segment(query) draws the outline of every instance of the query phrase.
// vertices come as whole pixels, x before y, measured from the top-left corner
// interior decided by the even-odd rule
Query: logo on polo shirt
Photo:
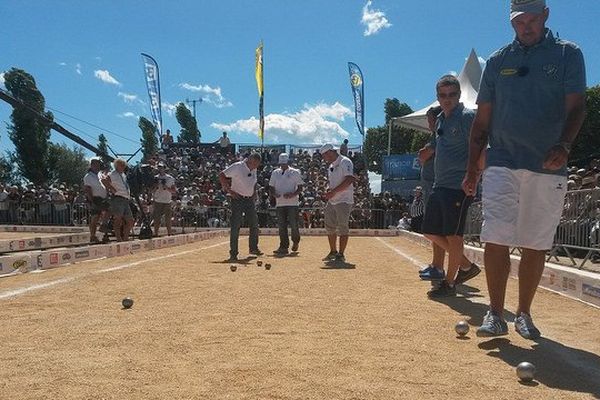
[[[555,65],[553,64],[543,65],[543,71],[545,72],[546,76],[551,77],[555,76],[558,70],[558,67]]]
[[[500,74],[504,76],[509,76],[517,74],[518,70],[514,68],[505,68],[500,71]]]

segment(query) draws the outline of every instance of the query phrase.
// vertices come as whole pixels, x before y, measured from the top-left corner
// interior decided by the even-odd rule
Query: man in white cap
[[[481,239],[485,244],[485,268],[491,307],[477,332],[478,336],[495,336],[508,334],[508,326],[503,316],[507,281],[510,271],[509,247],[521,247],[522,253],[519,269],[519,302],[514,323],[516,331],[524,338],[535,339],[540,337],[540,332],[533,323],[530,308],[545,265],[545,252],[552,247],[554,235],[561,216],[567,184],[566,167],[571,145],[578,133],[585,117],[585,68],[582,52],[575,44],[555,37],[545,25],[550,13],[544,0],[511,0],[510,19],[516,36],[513,42],[495,52],[488,60],[482,77],[477,102],[478,108],[471,132],[469,162],[462,188],[468,196],[475,194],[479,174],[477,160],[487,147],[486,169],[483,178],[483,224]]]
[[[324,259],[324,261],[345,261],[345,257],[344,253],[348,242],[349,228],[349,219],[354,201],[354,189],[353,184],[355,180],[352,161],[348,158],[338,153],[337,149],[331,144],[325,144],[320,149],[320,153],[324,161],[329,164],[328,169],[328,189],[323,198],[328,201],[324,211],[325,217],[325,227],[327,231],[330,248],[330,252]],[[336,247],[338,234],[339,236],[339,252]]]
[[[174,177],[166,173],[166,166],[162,161],[157,164],[159,173],[155,176],[155,184],[153,192],[153,208],[154,236],[158,236],[158,233],[163,215],[164,217],[168,235],[172,235],[172,208],[171,210],[172,197],[177,191]]]
[[[291,250],[294,252],[298,251],[300,237],[298,221],[299,207],[299,195],[302,191],[303,182],[301,172],[297,169],[289,167],[289,157],[287,153],[281,153],[278,159],[279,167],[272,172],[269,182],[269,188],[271,196],[276,199],[276,206],[280,241],[279,248],[273,252],[277,255],[284,255],[288,254],[289,244],[288,227],[291,228],[292,246]]]
[[[90,161],[90,167],[83,179],[84,190],[87,200],[90,213],[89,232],[90,230],[90,242],[95,243],[100,242],[96,236],[96,232],[99,221],[105,221],[109,209],[108,194],[106,189],[100,180],[99,174],[101,169],[102,163],[101,158],[92,158]]]
[[[249,242],[250,254],[258,256],[263,255],[258,246],[259,237],[258,220],[255,203],[256,199],[257,169],[260,166],[261,158],[260,154],[253,152],[244,160],[234,163],[229,166],[219,174],[219,179],[222,189],[231,196],[230,247],[230,256],[229,260],[233,262],[238,260],[238,251],[239,233],[242,223],[242,216],[245,215],[249,228]]]

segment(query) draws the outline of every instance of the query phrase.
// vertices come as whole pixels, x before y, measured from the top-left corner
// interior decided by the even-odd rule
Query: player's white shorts
[[[513,170],[501,167],[488,167],[485,171],[483,177],[483,225],[481,235],[481,241],[514,247],[520,247],[536,250],[547,250],[552,248],[554,236],[561,217],[567,185],[567,178],[563,176],[536,173],[526,170]]]

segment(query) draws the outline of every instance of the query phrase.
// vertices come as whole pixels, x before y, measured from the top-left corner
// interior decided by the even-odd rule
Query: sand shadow
[[[351,270],[356,268],[356,264],[349,263],[344,261],[338,261],[332,260],[334,261],[329,261],[325,262],[325,265],[320,269],[327,270]]]
[[[488,356],[500,359],[515,368],[521,362],[525,361],[533,363],[536,367],[535,381],[531,383],[520,382],[524,385],[531,386],[536,381],[554,389],[583,393],[588,393],[600,400],[600,356],[580,349],[572,348],[547,338],[541,338],[532,343],[531,348],[523,348],[512,344],[508,338],[495,338],[478,344],[479,348],[487,351]]]
[[[431,298],[429,299],[446,305],[458,313],[462,315],[468,316],[467,322],[473,326],[480,326],[484,316],[489,309],[489,305],[471,301],[468,299],[477,297],[482,298],[482,295],[461,292],[459,287],[458,292],[461,296],[442,298]],[[515,319],[515,314],[509,311],[505,311],[504,316],[507,320],[511,321]]]
[[[244,264],[244,265],[248,264],[256,258],[254,257],[247,257],[243,258],[240,258],[236,261],[231,261],[227,259],[220,261],[213,261],[210,263],[215,264]]]

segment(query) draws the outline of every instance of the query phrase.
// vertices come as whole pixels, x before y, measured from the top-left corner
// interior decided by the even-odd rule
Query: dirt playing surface
[[[520,338],[509,323],[510,335],[494,339],[476,338],[474,331],[486,309],[486,288],[483,274],[459,289],[462,295],[452,300],[432,301],[425,296],[430,284],[418,280],[417,267],[392,248],[422,262],[429,261],[429,250],[401,238],[350,238],[346,265],[327,266],[320,260],[328,251],[326,238],[303,238],[298,256],[278,259],[267,254],[259,259],[274,265],[270,271],[258,267],[252,258],[232,272],[227,261],[228,240],[223,238],[123,257],[84,263],[55,270],[0,279],[0,319],[3,331],[0,341],[0,399],[254,399],[567,399],[600,398],[600,310],[540,289],[532,311],[544,337],[536,343]],[[529,385],[518,383],[514,367],[523,360],[537,365],[536,381]],[[463,318],[473,325],[466,339],[457,339],[453,325]],[[517,281],[509,280],[508,308],[515,310]],[[262,237],[261,248],[268,253],[277,247],[276,237]],[[131,310],[121,310],[121,299],[130,295],[136,302]],[[248,246],[245,238],[239,248]]]

